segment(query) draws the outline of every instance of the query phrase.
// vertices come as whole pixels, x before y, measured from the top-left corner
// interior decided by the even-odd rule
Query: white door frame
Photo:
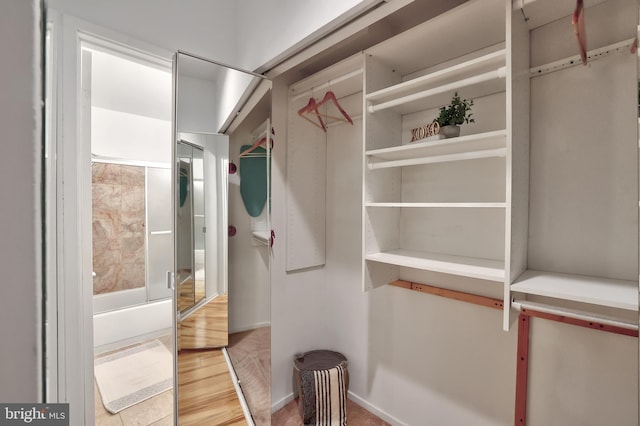
[[[49,207],[47,222],[56,229],[57,259],[47,259],[56,266],[49,271],[49,279],[56,283],[57,300],[51,299],[47,308],[49,312],[57,311],[57,330],[48,330],[48,334],[57,334],[57,338],[49,340],[49,351],[57,350],[57,371],[49,371],[48,375],[57,377],[57,402],[69,402],[71,425],[94,424],[93,326],[93,309],[91,223],[91,159],[90,146],[82,141],[82,92],[80,84],[80,41],[85,40],[97,44],[108,39],[110,47],[113,43],[122,45],[128,52],[132,50],[156,57],[159,62],[168,67],[171,62],[171,52],[67,15],[49,9],[48,14],[56,30],[55,47],[58,61],[55,72],[58,97],[56,115],[57,129],[55,198],[58,204]]]

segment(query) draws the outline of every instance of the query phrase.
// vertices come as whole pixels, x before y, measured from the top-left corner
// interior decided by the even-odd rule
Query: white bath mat
[[[96,381],[105,408],[110,412],[115,414],[122,410],[161,393],[172,388],[173,384],[173,360],[172,355],[166,347],[158,341],[154,341],[140,345],[102,357],[96,359],[94,368]]]

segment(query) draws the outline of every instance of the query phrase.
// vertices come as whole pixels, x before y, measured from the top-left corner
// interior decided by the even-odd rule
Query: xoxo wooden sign
[[[431,136],[438,135],[440,131],[440,127],[439,122],[435,121],[427,125],[412,129],[411,132],[412,136],[411,141],[412,142],[419,140],[424,139]]]

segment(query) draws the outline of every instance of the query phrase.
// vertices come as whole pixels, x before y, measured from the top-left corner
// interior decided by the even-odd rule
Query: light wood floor
[[[214,425],[218,426],[247,425],[246,421],[227,366],[222,350],[218,349],[194,351],[181,350],[178,356],[178,422],[180,426],[195,425]]]
[[[212,300],[184,319],[178,325],[178,341],[179,349],[189,349],[218,348],[227,346],[228,342],[228,296],[225,294],[219,296]]]
[[[195,284],[192,278],[187,279],[178,286],[178,307],[181,312],[189,308],[205,297],[205,282],[202,280],[196,280]]]

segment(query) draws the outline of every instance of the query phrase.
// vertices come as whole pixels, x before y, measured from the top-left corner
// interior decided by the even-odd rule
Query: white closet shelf
[[[506,208],[506,202],[368,202],[365,203],[366,207],[383,207],[390,208],[388,207],[409,208],[494,208],[501,209]]]
[[[481,74],[493,71],[505,66],[506,60],[506,49],[501,49],[482,56],[415,78],[411,79],[383,89],[367,94],[366,99],[371,102],[384,102],[406,96],[414,93],[431,89],[435,89],[441,86],[469,79]]]
[[[506,156],[506,130],[499,130],[490,132],[447,139],[436,141],[411,143],[404,145],[367,151],[366,153],[369,157],[368,169],[373,169],[433,163]]]
[[[526,270],[511,286],[511,291],[523,293],[597,305],[633,311],[638,311],[638,282],[579,275],[558,273],[535,270]]]
[[[435,156],[468,152],[506,147],[506,130],[494,131],[434,141],[409,143],[404,145],[367,151],[366,154],[383,160],[398,160],[418,157]]]
[[[505,91],[506,66],[502,66],[486,72],[458,80],[405,95],[399,95],[404,92],[389,93],[389,100],[377,103],[368,100],[368,112],[373,113],[391,108],[402,115],[418,111],[432,109],[449,104],[453,94],[457,91],[461,98],[473,99]]]
[[[264,244],[268,245],[270,242],[270,235],[269,231],[252,231],[252,237],[257,241]]]
[[[413,251],[401,249],[397,249],[386,252],[375,253],[366,255],[365,260],[394,265],[430,271],[454,275],[469,277],[498,282],[503,282],[505,275],[503,261],[442,254]]]

